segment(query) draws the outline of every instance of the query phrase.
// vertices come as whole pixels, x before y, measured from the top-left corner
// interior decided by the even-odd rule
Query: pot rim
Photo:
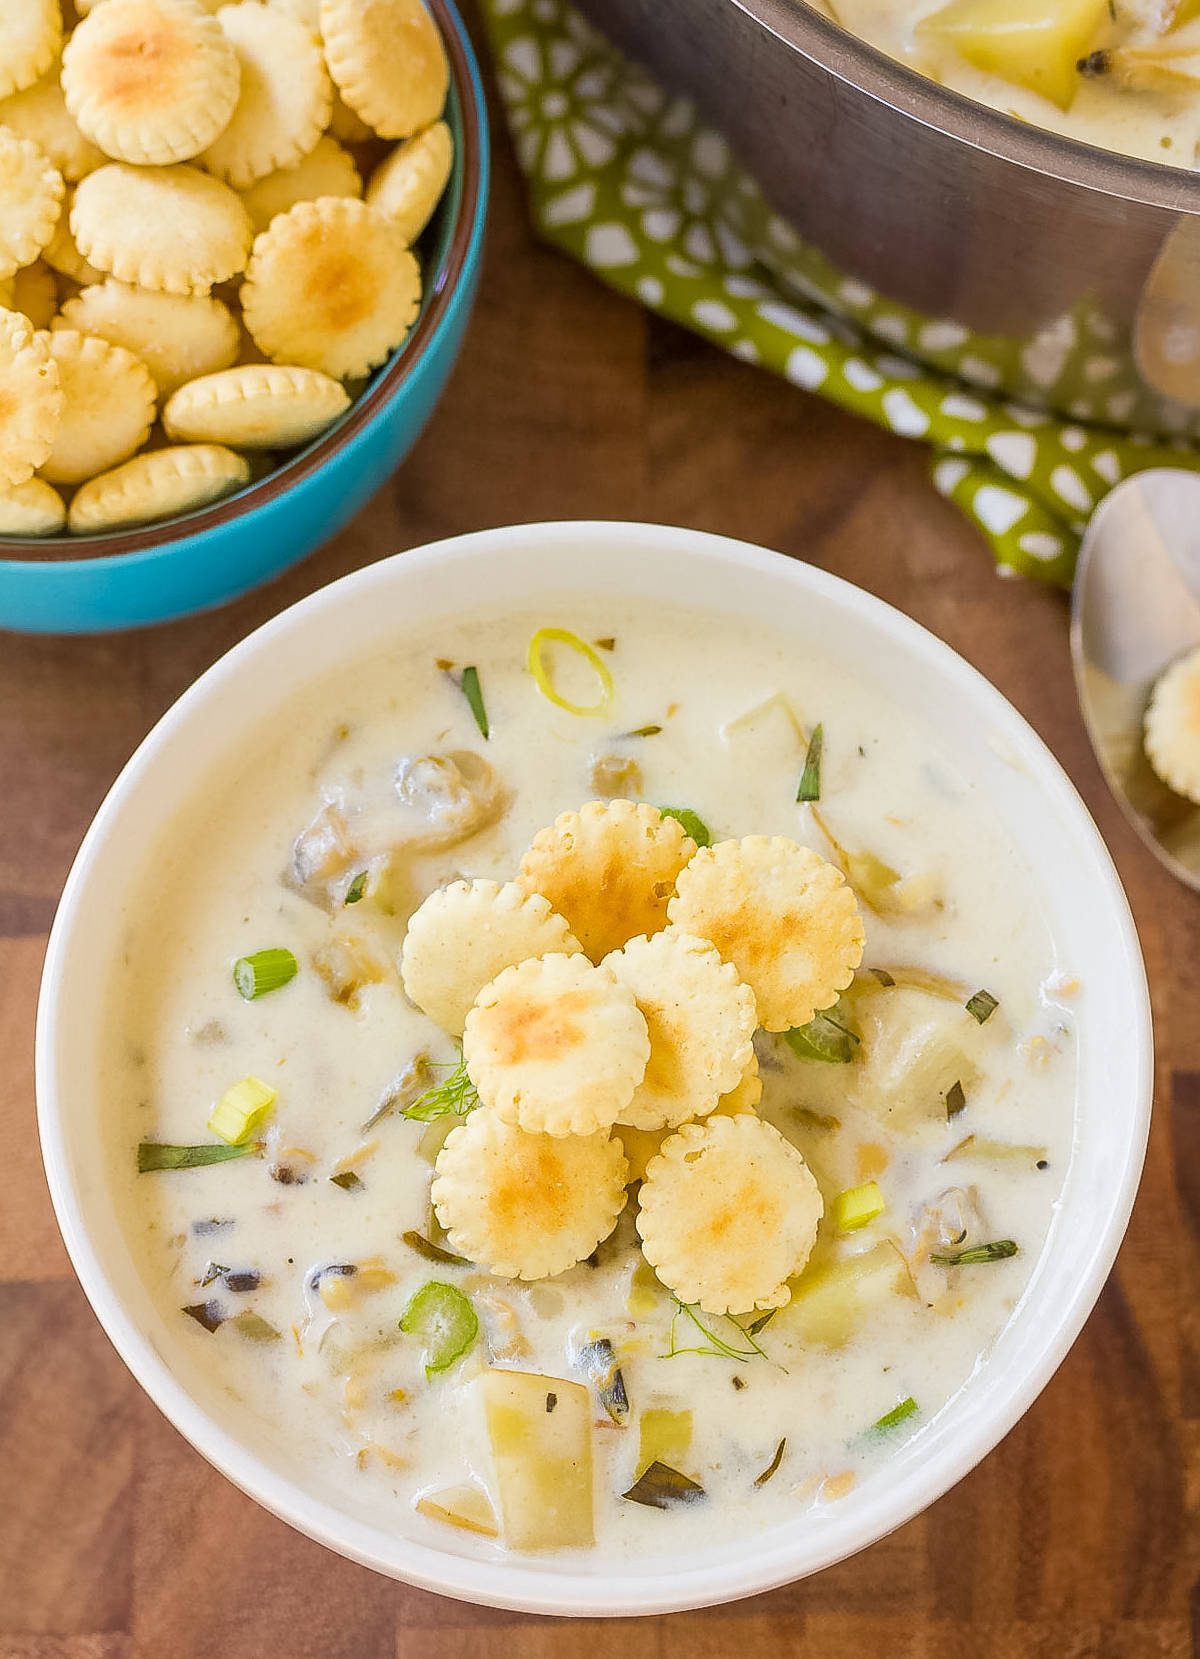
[[[734,6],[798,53],[846,84],[929,129],[1011,164],[1079,188],[1156,209],[1200,215],[1200,174],[1184,167],[1123,155],[1020,121],[926,77],[849,32],[801,0],[729,0]]]

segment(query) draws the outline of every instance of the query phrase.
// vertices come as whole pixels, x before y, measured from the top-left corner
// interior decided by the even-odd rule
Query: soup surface
[[[1103,148],[1190,168],[1197,166],[1200,137],[1200,8],[1191,0],[950,0],[814,0],[815,7],[875,46],[931,78],[1020,119]]]
[[[115,979],[105,1094],[111,1100],[113,1168],[131,1251],[172,1332],[181,1367],[215,1379],[247,1439],[270,1445],[304,1483],[381,1526],[457,1552],[597,1548],[616,1557],[695,1548],[834,1504],[937,1416],[985,1360],[1036,1268],[1071,1154],[1074,1112],[1073,964],[1058,962],[1034,875],[995,830],[988,803],[886,692],[816,652],[685,609],[649,615],[602,601],[544,614],[489,615],[413,639],[398,620],[395,650],[298,696],[289,714],[187,800],[146,879]],[[725,1318],[671,1295],[640,1251],[634,1195],[611,1235],[571,1270],[537,1282],[506,1278],[459,1259],[429,1206],[435,1159],[471,1093],[453,1040],[407,999],[396,968],[409,917],[430,892],[461,877],[509,881],[535,833],[561,812],[606,796],[689,809],[719,840],[782,835],[846,869],[865,927],[864,963],[830,1015],[796,1033],[756,1033],[762,1116],[804,1155],[825,1205],[811,1260],[790,1282],[788,1306]],[[613,679],[602,712],[578,716],[546,698],[547,688],[581,707],[597,701],[596,670],[574,649],[553,647],[541,687],[527,665],[530,637],[547,623],[592,644]],[[262,1122],[237,1147],[205,1128],[214,1104],[248,1077],[275,1091]],[[263,950],[292,953],[295,976],[247,1000],[230,970]],[[323,865],[313,849],[331,811],[352,822],[354,847]],[[226,1161],[169,1169],[162,1146],[201,1147]],[[655,1148],[628,1136],[632,1177]],[[475,711],[463,690],[465,665],[477,670]],[[462,785],[439,792],[449,764]]]

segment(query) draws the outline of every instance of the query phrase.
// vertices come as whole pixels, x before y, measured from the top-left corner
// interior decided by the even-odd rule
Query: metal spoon
[[[1200,891],[1200,807],[1165,786],[1149,766],[1143,744],[1143,717],[1154,682],[1175,657],[1200,644],[1200,475],[1169,469],[1155,469],[1136,475],[1111,491],[1093,516],[1081,546],[1072,597],[1071,645],[1077,691],[1091,743],[1113,794],[1143,841],[1176,877]]]

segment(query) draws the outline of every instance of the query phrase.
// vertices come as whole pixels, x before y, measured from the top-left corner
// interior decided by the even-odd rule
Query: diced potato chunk
[[[962,1009],[924,991],[897,987],[863,997],[860,1018],[862,1041],[854,1069],[853,1086],[863,1108],[896,1125],[946,1117],[948,1095],[956,1082],[961,1084],[967,1104],[981,1074],[970,1050],[980,1042],[978,1025]]]
[[[692,1412],[688,1410],[677,1411],[663,1408],[648,1408],[641,1413],[639,1421],[639,1454],[636,1473],[638,1478],[655,1460],[683,1473],[692,1438]]]
[[[499,1497],[505,1544],[511,1549],[534,1550],[589,1546],[594,1542],[591,1427],[592,1408],[587,1388],[574,1382],[546,1375],[492,1368],[479,1378]]]
[[[499,1529],[494,1512],[486,1494],[477,1487],[464,1484],[424,1495],[417,1499],[415,1506],[419,1512],[453,1526],[490,1537],[499,1537]]]
[[[915,1291],[906,1263],[898,1248],[888,1239],[865,1252],[833,1261],[804,1272],[794,1285],[791,1303],[782,1317],[805,1341],[831,1347],[841,1347],[877,1306],[892,1296],[914,1297]]]
[[[1065,110],[1070,106],[1080,81],[1075,65],[1089,52],[1097,34],[1108,17],[1107,0],[952,0],[951,4],[925,18],[917,28],[922,37],[950,45],[977,68],[1039,93]]]

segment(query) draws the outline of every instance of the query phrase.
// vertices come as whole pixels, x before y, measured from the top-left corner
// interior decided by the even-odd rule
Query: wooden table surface
[[[927,454],[650,318],[529,236],[507,141],[500,136],[488,258],[478,307],[456,375],[429,429],[401,472],[344,534],[284,580],[215,615],[121,638],[0,640],[0,1659],[542,1659],[713,1659],[733,1652],[887,1659],[1154,1659],[1193,1652],[1193,1606],[1200,1612],[1195,1514],[1200,1487],[1200,1322],[1196,1277],[1200,1195],[1200,899],[1171,882],[1128,830],[1102,785],[1073,701],[1063,596],[996,576],[978,536],[927,484]],[[1159,1052],[1157,1110],[1141,1197],[1115,1272],[1076,1347],[1034,1408],[985,1463],[926,1514],[859,1557],[808,1581],[723,1609],[644,1620],[563,1622],[478,1609],[392,1583],[331,1554],[257,1508],[196,1455],[140,1392],[108,1344],[74,1280],[51,1213],[36,1145],[32,1027],[40,965],[58,894],[83,831],[114,776],[147,729],[203,668],[257,625],[309,591],[377,557],[440,536],[506,522],[562,517],[641,517],[746,537],[826,567],[890,601],[935,631],[993,680],[1051,744],[1093,811],[1121,869],[1139,925],[1153,992]]]

